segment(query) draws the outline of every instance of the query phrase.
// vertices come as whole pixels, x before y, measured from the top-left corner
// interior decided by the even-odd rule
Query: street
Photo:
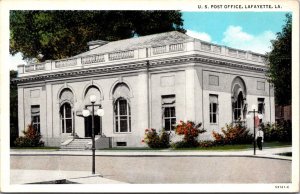
[[[215,154],[199,155],[187,152],[181,152],[185,154],[168,155],[168,152],[155,155],[122,154],[108,155],[98,153],[96,156],[96,173],[102,174],[104,178],[129,183],[287,183],[291,182],[291,160],[266,157],[239,155],[226,155],[226,152],[219,155]],[[20,169],[70,171],[91,171],[91,159],[90,152],[85,151],[81,154],[76,152],[67,154],[56,152],[49,154],[15,154],[11,155],[11,169]]]

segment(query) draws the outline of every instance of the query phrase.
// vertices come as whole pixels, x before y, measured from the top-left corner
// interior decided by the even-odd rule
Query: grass
[[[11,149],[28,149],[31,150],[29,149],[40,150],[57,150],[61,148],[57,147],[52,147],[44,146],[42,147],[11,147]]]
[[[217,151],[240,150],[253,149],[253,144],[240,144],[238,145],[232,145],[216,146],[204,148],[205,147],[187,148],[179,148],[159,149],[152,149],[148,147],[135,148],[133,147],[119,147],[106,149],[102,149],[100,150],[107,151],[163,151],[161,150],[170,151],[198,151],[196,150],[203,151]],[[263,148],[269,148],[282,147],[286,147],[291,146],[291,143],[289,142],[266,142],[263,144]]]
[[[236,150],[240,150],[253,149],[253,144],[238,144],[236,145],[222,145],[204,148],[203,147],[191,148],[178,148],[174,150],[195,150],[212,151],[221,151]],[[263,144],[263,148],[271,148],[282,147],[286,147],[291,146],[291,143],[283,142],[266,142]]]
[[[237,145],[230,145],[216,146],[205,148],[201,147],[191,148],[178,148],[158,149],[152,149],[148,147],[119,147],[103,149],[99,149],[99,150],[104,151],[198,151],[196,150],[203,151],[226,151],[231,150],[229,151],[238,150],[244,150],[251,149],[253,148],[253,144],[241,144]],[[263,148],[267,148],[284,147],[291,146],[291,142],[264,142],[263,147]],[[59,147],[50,147],[44,146],[46,147],[11,147],[11,149],[35,150],[54,150],[54,151],[59,149]]]

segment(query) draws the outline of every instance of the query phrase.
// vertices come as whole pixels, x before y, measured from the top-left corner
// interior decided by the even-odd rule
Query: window
[[[61,127],[62,133],[72,133],[73,124],[72,123],[73,118],[71,105],[68,103],[64,103],[60,108],[61,123]]]
[[[233,112],[234,114],[234,121],[239,121],[237,120],[242,119],[242,115],[243,103],[243,95],[241,91],[239,94],[236,102],[234,102]]]
[[[163,121],[163,127],[165,130],[166,131],[174,131],[176,122],[176,118],[175,101],[175,95],[169,95],[165,96],[162,96],[162,103]]]
[[[264,109],[264,98],[258,98],[258,113],[260,114],[264,114],[265,110]]]
[[[36,131],[40,132],[40,106],[38,105],[32,105],[31,108],[31,122],[33,127]]]
[[[115,123],[115,131],[118,132],[131,132],[131,113],[130,106],[128,102],[125,98],[121,97],[116,100],[114,105]]]
[[[260,114],[264,114],[265,113],[265,109],[264,104],[265,106],[264,102],[264,98],[258,98],[258,113]],[[260,119],[260,123],[262,123],[262,119]]]
[[[218,95],[209,95],[209,99],[210,105],[209,103],[210,117],[210,123],[215,124],[217,123],[218,109]]]

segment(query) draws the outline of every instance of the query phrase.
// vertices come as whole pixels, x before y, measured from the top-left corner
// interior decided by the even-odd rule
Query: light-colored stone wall
[[[75,133],[80,137],[85,137],[85,123],[81,113],[87,102],[84,95],[88,87],[92,85],[96,86],[100,92],[100,98],[96,103],[101,104],[105,112],[102,118],[102,133],[108,137],[112,137],[112,146],[116,146],[117,142],[126,142],[128,147],[146,146],[140,142],[144,137],[145,129],[150,127],[159,130],[163,128],[162,115],[162,95],[176,95],[176,120],[189,120],[203,123],[203,127],[209,131],[201,136],[205,139],[211,139],[211,130],[219,131],[227,123],[232,122],[232,82],[238,76],[244,81],[246,88],[246,100],[248,104],[248,111],[252,104],[257,104],[257,98],[265,98],[265,114],[264,121],[275,122],[274,90],[266,80],[264,73],[266,68],[263,60],[265,56],[255,53],[230,48],[201,41],[181,35],[176,32],[171,33],[174,42],[162,42],[158,45],[135,47],[131,50],[115,51],[100,50],[98,54],[96,49],[71,58],[24,66],[18,66],[20,82],[18,89],[19,111],[19,127],[20,135],[31,121],[31,105],[40,105],[41,131],[46,145],[58,146],[72,134],[62,132],[59,112],[60,108],[59,95],[64,88],[68,88],[73,92],[74,100],[72,107],[74,114],[73,122]],[[115,85],[122,82],[126,83],[130,90],[129,101],[131,109],[131,131],[124,133],[116,133],[114,127],[114,104],[112,92]],[[218,123],[210,125],[209,116],[209,94],[218,95],[219,107]],[[209,75],[218,76],[218,85],[209,85]],[[182,42],[178,42],[178,37],[183,37]],[[132,45],[127,40],[124,44]],[[251,121],[246,123],[251,127]]]
[[[243,72],[238,73],[226,71],[220,71],[216,70],[212,71],[205,69],[203,72],[203,125],[207,132],[201,135],[201,139],[212,139],[212,131],[220,132],[222,127],[232,122],[232,103],[231,99],[232,95],[231,89],[233,80],[238,76],[245,82],[246,88],[246,102],[248,105],[247,111],[250,111],[252,104],[258,105],[258,98],[263,98],[265,105],[265,112],[263,122],[275,122],[274,97],[274,93],[272,88],[268,88],[271,86],[266,80],[263,73],[259,74],[246,74]],[[218,114],[217,123],[215,124],[210,123],[209,116],[209,94],[218,95]],[[219,85],[217,86],[209,84],[209,75],[219,76]],[[252,117],[245,120],[247,127],[253,133],[253,121]],[[257,90],[257,81],[261,81],[265,82],[265,90]],[[198,74],[201,74],[201,69],[198,69]]]
[[[140,142],[144,137],[144,130],[149,127],[154,128],[160,131],[163,127],[162,118],[162,104],[161,100],[163,95],[170,95],[174,94],[176,97],[176,120],[190,120],[202,123],[207,132],[201,135],[201,139],[212,139],[211,132],[214,130],[220,133],[220,129],[232,121],[231,92],[231,84],[234,78],[238,76],[242,78],[246,85],[247,95],[248,111],[252,104],[257,104],[257,98],[264,98],[265,108],[264,122],[275,121],[274,99],[273,88],[269,89],[269,85],[262,74],[245,75],[244,73],[224,71],[216,69],[212,71],[205,67],[192,64],[187,64],[185,68],[173,70],[170,69],[162,71],[152,72],[143,71],[135,74],[79,79],[74,79],[62,81],[50,82],[45,85],[28,87],[19,87],[19,127],[20,133],[31,121],[31,105],[40,105],[41,117],[41,131],[46,145],[57,146],[72,134],[62,133],[59,112],[60,105],[59,100],[60,92],[65,88],[71,89],[74,95],[73,111],[75,112],[74,123],[74,127],[75,131],[79,137],[85,137],[85,132],[84,119],[80,113],[84,107],[84,93],[89,86],[93,85],[99,88],[101,98],[99,102],[104,110],[105,114],[102,119],[102,132],[108,137],[112,137],[112,144],[115,148],[117,142],[126,142],[128,147],[135,147],[146,146]],[[131,114],[131,132],[125,133],[118,133],[114,132],[113,102],[112,95],[113,88],[118,82],[123,82],[127,84],[130,89],[131,94],[130,98]],[[209,94],[218,95],[219,111],[216,125],[209,122]],[[219,77],[219,86],[214,86],[209,84],[209,75],[214,75]],[[257,90],[257,81],[265,81],[265,90]],[[251,118],[246,121],[248,128],[253,129],[253,123]]]
[[[157,130],[161,130],[163,126],[162,119],[162,95],[175,95],[176,99],[176,120],[183,120],[185,117],[187,96],[186,95],[186,73],[183,69],[182,71],[151,74],[151,82],[150,86],[151,90],[151,96],[150,100],[151,108],[151,128],[155,128]],[[173,84],[163,84],[163,80],[167,77],[174,81]]]

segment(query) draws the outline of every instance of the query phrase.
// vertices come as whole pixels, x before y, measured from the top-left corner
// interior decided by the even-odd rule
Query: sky
[[[271,40],[276,38],[276,33],[281,31],[282,27],[285,23],[285,16],[286,12],[182,12],[184,23],[183,27],[187,30],[187,34],[196,38],[210,42],[244,50],[249,50],[263,54],[270,51]]]
[[[271,45],[270,40],[275,39],[277,32],[280,32],[285,22],[285,16],[286,12],[182,12],[182,18],[184,22],[183,28],[187,30],[186,34],[198,39],[222,45],[234,48],[252,51],[263,54],[271,50]],[[22,55],[19,53],[14,56],[10,56],[10,69],[16,70],[18,64],[26,64],[26,62],[22,60]]]

